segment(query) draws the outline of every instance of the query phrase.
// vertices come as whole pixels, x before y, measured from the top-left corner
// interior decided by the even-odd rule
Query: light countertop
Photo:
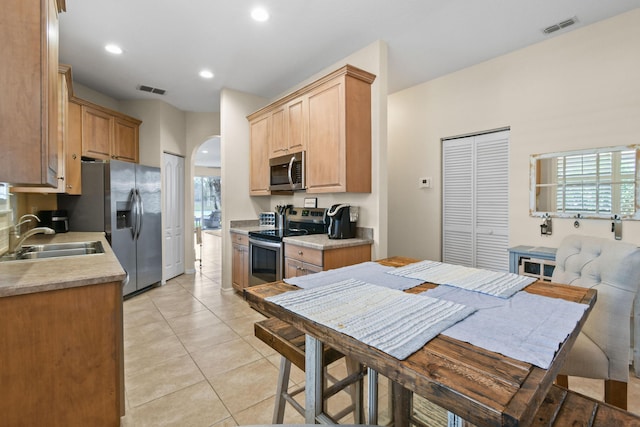
[[[69,232],[52,235],[35,235],[28,239],[25,244],[64,243],[86,241],[101,241],[105,253],[62,257],[0,262],[0,297],[4,297],[90,285],[111,282],[121,282],[126,275],[102,232]]]
[[[348,239],[329,239],[327,234],[315,234],[313,235],[284,237],[282,242],[320,250],[327,250],[375,243],[373,239],[368,237],[359,237]],[[251,231],[256,231],[270,229],[274,229],[274,226],[244,225],[234,226],[229,229],[229,232],[247,235]],[[364,229],[363,235],[372,234],[371,229]]]

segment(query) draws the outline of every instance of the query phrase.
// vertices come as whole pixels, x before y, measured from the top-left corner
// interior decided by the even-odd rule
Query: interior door
[[[509,130],[453,139],[443,141],[442,153],[443,159],[443,209],[442,222],[443,248],[442,253],[444,262],[494,270],[508,271],[508,220],[509,198],[508,175],[508,152]]]
[[[185,249],[184,220],[184,177],[185,171],[184,162],[184,158],[164,152],[163,157],[163,178],[164,210],[163,225],[164,229],[163,233],[164,237],[164,257],[163,280],[166,281],[185,272],[184,257]]]

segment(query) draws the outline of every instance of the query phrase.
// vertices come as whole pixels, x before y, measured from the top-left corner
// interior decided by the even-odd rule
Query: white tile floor
[[[272,349],[253,336],[253,323],[264,317],[250,309],[238,294],[221,292],[220,236],[204,232],[203,237],[203,259],[201,271],[196,261],[196,274],[182,275],[161,286],[125,301],[124,308],[126,415],[122,420],[122,425],[128,427],[156,426],[205,427],[271,423],[280,356]],[[602,382],[570,379],[571,388],[601,399],[601,393],[595,391]],[[640,414],[640,380],[632,376],[629,388],[629,410]],[[285,423],[300,423],[305,420],[289,406],[286,411]],[[293,366],[291,383],[304,383],[304,374]],[[381,407],[386,401],[386,390],[381,389]],[[343,370],[344,366],[339,363],[331,369],[335,371]]]

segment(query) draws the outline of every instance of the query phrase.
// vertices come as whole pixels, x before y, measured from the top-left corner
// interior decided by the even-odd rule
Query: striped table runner
[[[428,297],[408,294],[401,291],[387,288],[352,279],[305,290],[287,292],[266,299],[304,317],[357,339],[402,361],[444,330],[473,313],[475,309],[460,304]]]
[[[506,272],[492,271],[426,260],[395,269],[387,272],[389,274],[418,279],[440,285],[447,285],[495,296],[502,298],[508,298],[538,279]]]

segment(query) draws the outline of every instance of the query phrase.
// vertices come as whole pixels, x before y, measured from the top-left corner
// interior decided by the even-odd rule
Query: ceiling
[[[67,12],[60,15],[60,58],[63,63],[71,64],[75,81],[117,99],[161,99],[183,111],[218,112],[221,88],[228,88],[272,98],[352,53],[378,40],[383,40],[388,46],[388,86],[391,93],[639,7],[640,0],[342,0],[190,0],[183,2],[172,0],[66,0]],[[543,28],[576,16],[577,24],[548,35],[542,33]],[[267,22],[254,22],[250,16],[251,9],[258,5],[265,7],[271,15]],[[117,43],[125,50],[119,57],[104,51],[106,43]],[[138,91],[139,84],[167,90],[165,96]],[[213,79],[205,80],[197,75],[204,67],[216,74]]]

